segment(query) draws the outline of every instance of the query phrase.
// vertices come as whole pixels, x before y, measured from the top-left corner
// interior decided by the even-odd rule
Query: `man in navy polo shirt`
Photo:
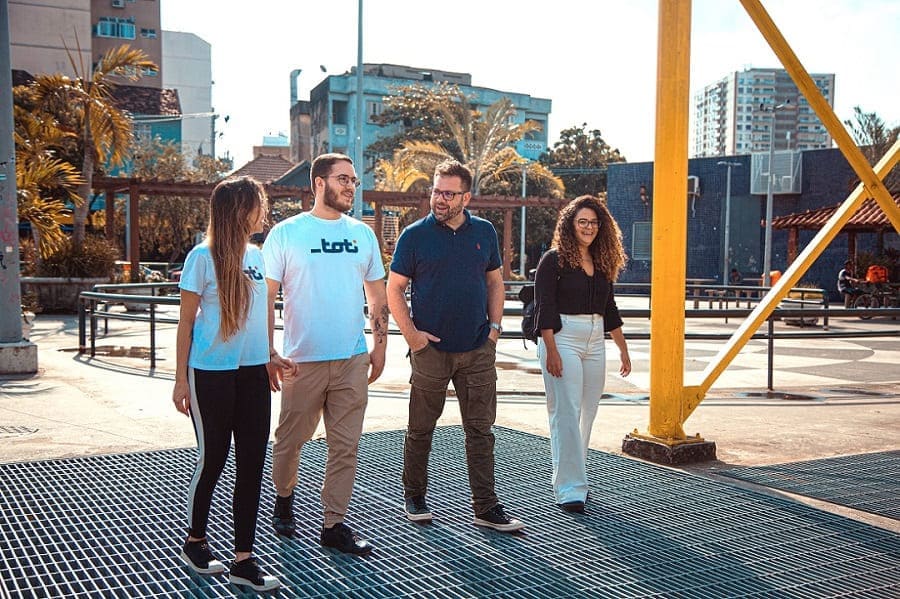
[[[407,227],[397,241],[387,285],[389,307],[409,347],[412,370],[408,428],[405,440],[403,478],[406,514],[410,520],[424,523],[432,520],[432,515],[426,503],[428,461],[434,428],[443,410],[448,384],[452,379],[459,403],[466,440],[467,465],[476,524],[502,531],[514,531],[525,527],[522,522],[506,514],[495,493],[493,424],[496,416],[496,345],[500,334],[505,292],[500,268],[501,264],[496,231],[489,221],[473,216],[465,209],[471,198],[472,173],[464,165],[452,160],[440,163],[435,169],[431,199],[431,214]],[[406,303],[405,292],[411,281],[412,314]]]

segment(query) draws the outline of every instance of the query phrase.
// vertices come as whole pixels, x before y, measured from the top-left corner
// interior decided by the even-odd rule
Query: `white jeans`
[[[541,365],[547,400],[553,470],[552,483],[557,503],[585,501],[588,489],[585,461],[592,427],[605,383],[605,346],[603,317],[599,315],[568,315],[562,314],[562,329],[553,336],[562,361],[562,377],[558,378],[548,374],[546,367],[546,351],[542,338],[538,343],[538,355]]]

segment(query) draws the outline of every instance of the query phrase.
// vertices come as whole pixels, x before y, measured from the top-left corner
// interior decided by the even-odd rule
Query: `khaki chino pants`
[[[351,497],[357,466],[357,455],[367,401],[367,385],[369,358],[368,353],[362,353],[345,360],[300,363],[298,375],[284,377],[281,410],[273,448],[273,478],[276,491],[280,496],[289,496],[296,485],[301,447],[313,437],[320,420],[324,416],[328,453],[321,499],[324,511],[324,527],[330,527],[344,520]]]

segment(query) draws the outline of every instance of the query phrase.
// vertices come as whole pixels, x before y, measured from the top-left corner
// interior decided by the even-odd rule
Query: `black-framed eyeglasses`
[[[445,202],[450,202],[454,200],[456,196],[461,196],[468,192],[458,192],[446,190],[441,190],[434,188],[430,189],[430,193],[433,198],[437,198],[439,195]]]
[[[351,177],[345,174],[340,174],[338,175],[328,176],[324,178],[330,178],[337,179],[341,185],[346,187],[351,185],[356,188],[360,187],[362,183],[361,180],[356,177]]]
[[[599,220],[577,219],[575,222],[579,227],[584,228],[599,228],[600,224]]]

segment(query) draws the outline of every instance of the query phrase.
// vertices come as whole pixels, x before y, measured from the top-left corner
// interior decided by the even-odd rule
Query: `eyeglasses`
[[[598,220],[578,219],[574,222],[580,227],[583,228],[599,228],[600,224]]]
[[[468,192],[458,192],[446,190],[441,190],[434,188],[432,188],[430,193],[433,198],[440,196],[444,201],[449,202],[453,201],[457,195],[461,196]]]
[[[351,185],[356,188],[358,188],[362,185],[361,180],[356,177],[351,177],[345,174],[339,174],[341,175],[329,176],[324,178],[330,178],[337,179],[341,185],[346,187]]]

